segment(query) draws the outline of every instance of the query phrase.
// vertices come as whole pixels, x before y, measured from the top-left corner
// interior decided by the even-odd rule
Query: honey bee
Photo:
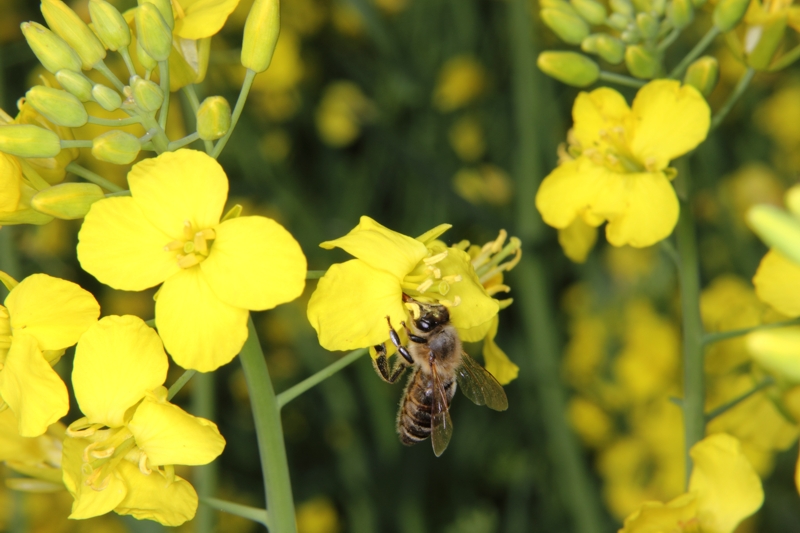
[[[410,328],[402,321],[401,326],[405,329],[409,340],[408,346],[403,346],[387,315],[390,339],[401,355],[390,372],[385,344],[375,346],[377,356],[373,361],[377,372],[386,382],[395,383],[408,367],[414,367],[413,373],[407,383],[397,418],[397,430],[402,443],[409,446],[431,437],[434,454],[439,457],[448,446],[453,429],[449,408],[457,387],[476,405],[485,405],[493,410],[504,411],[508,406],[507,397],[502,387],[492,375],[463,351],[461,341],[455,328],[450,322],[449,311],[444,305],[420,303],[403,293],[404,301],[413,305],[418,311],[414,316]]]

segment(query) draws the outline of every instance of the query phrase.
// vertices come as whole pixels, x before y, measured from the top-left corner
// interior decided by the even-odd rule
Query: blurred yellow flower
[[[781,206],[784,193],[784,188],[775,172],[768,166],[758,163],[750,163],[744,165],[733,174],[724,180],[720,189],[720,195],[723,202],[727,203],[733,214],[737,229],[745,228],[745,216],[750,207],[757,204],[768,204]]]
[[[257,108],[267,115],[272,122],[282,122],[293,116],[300,107],[301,101],[297,86],[303,78],[306,70],[300,54],[301,41],[296,32],[282,27],[269,69],[257,76],[252,85],[250,97]],[[236,70],[237,76],[242,76],[241,70]]]
[[[373,103],[365,96],[357,85],[348,81],[336,81],[326,87],[315,114],[315,119],[318,132],[323,142],[334,147],[344,147],[354,142],[361,132],[362,125],[372,119],[376,112]]]
[[[449,112],[463,107],[471,103],[485,92],[487,84],[487,74],[485,68],[475,57],[468,55],[460,55],[448,59],[441,68],[433,94],[433,106],[441,112]]]
[[[565,255],[572,261],[579,264],[584,263],[595,244],[597,239],[597,228],[588,224],[581,217],[576,217],[567,227],[558,229],[558,241],[563,250]]]
[[[453,123],[448,132],[448,138],[451,146],[458,156],[458,157],[467,162],[474,162],[480,159],[484,154],[486,150],[486,144],[484,132],[480,122],[477,118],[471,115],[466,115]]]
[[[298,533],[339,533],[341,530],[341,526],[336,508],[328,498],[324,497],[316,497],[298,505],[296,513],[297,517],[297,529]]]
[[[13,470],[28,477],[9,477],[4,481],[8,487],[18,490],[29,492],[51,492],[65,489],[62,480],[61,457],[62,443],[64,436],[65,426],[59,422],[55,423],[48,427],[46,433],[36,437],[21,437],[18,430],[19,423],[11,409],[0,412],[0,460]]]
[[[585,445],[595,449],[604,445],[613,437],[615,431],[614,424],[611,418],[601,407],[591,400],[581,396],[574,396],[568,401],[567,414],[571,425]]]
[[[456,193],[469,202],[476,205],[487,204],[494,206],[503,206],[508,204],[512,198],[513,184],[507,173],[494,165],[485,164],[475,168],[463,168],[456,173],[453,180],[453,186]]]

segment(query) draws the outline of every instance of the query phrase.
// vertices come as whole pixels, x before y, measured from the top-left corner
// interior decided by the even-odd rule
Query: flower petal
[[[216,236],[209,255],[200,265],[203,275],[219,299],[232,306],[252,310],[266,310],[295,299],[303,293],[307,268],[306,259],[299,245],[292,235],[279,224],[268,218],[256,216],[232,218],[215,227]]]
[[[630,144],[633,154],[650,169],[662,170],[667,167],[669,161],[695,148],[706,138],[710,125],[710,108],[698,90],[689,85],[681,86],[680,82],[672,80],[657,80],[649,83],[639,90],[632,105]]]
[[[162,475],[155,471],[148,475],[143,474],[136,466],[123,460],[117,468],[128,487],[127,494],[114,510],[118,513],[124,515],[130,515],[140,520],[145,519],[156,521],[166,526],[178,526],[193,518],[196,512],[198,501],[197,493],[189,482],[176,475],[170,484]]]
[[[96,491],[86,483],[81,469],[82,465],[82,455],[86,447],[92,443],[88,439],[72,438],[68,437],[64,441],[63,455],[62,459],[64,484],[75,499],[69,519],[84,519],[102,515],[114,510],[124,498],[127,491],[125,483],[113,471],[109,473],[108,484],[102,491]],[[122,464],[128,462],[123,460]]]
[[[580,157],[572,161],[565,162],[552,171],[542,182],[536,195],[535,204],[545,222],[549,225],[561,229],[567,228],[581,212],[587,209],[608,181],[609,176],[615,176],[604,167],[595,165],[591,160],[585,157]]]
[[[164,247],[175,239],[146,219],[140,205],[132,197],[112,197],[94,203],[85,218],[78,236],[77,255],[83,269],[96,277],[99,281],[116,289],[138,291],[152,287],[162,282],[179,269],[174,251],[165,251]]]
[[[17,159],[13,156],[4,153],[0,153],[0,189],[3,193],[0,197],[0,213],[11,213],[17,210],[21,195],[20,191],[22,176],[21,168]]]
[[[13,335],[12,342],[3,367],[0,371],[0,395],[14,413],[19,422],[19,434],[24,437],[35,437],[45,433],[49,425],[54,423],[67,414],[69,407],[68,393],[65,384],[44,358],[35,337],[22,331]]]
[[[800,266],[773,249],[763,257],[753,278],[756,294],[760,300],[768,304],[781,313],[793,317],[800,316]]]
[[[697,504],[694,494],[683,494],[666,504],[652,501],[644,502],[640,508],[625,519],[623,528],[618,533],[654,533],[680,531],[684,525],[692,524],[695,519]]]
[[[137,408],[128,426],[135,438],[137,444],[145,453],[151,466],[171,465],[175,464],[186,465],[201,465],[208,464],[221,454],[225,445],[225,440],[220,434],[215,424],[205,419],[192,416],[173,404],[165,401],[161,402],[150,394]]]
[[[174,33],[182,38],[195,40],[213,36],[221,30],[228,17],[234,11],[240,0],[198,0],[190,3],[183,1],[180,5],[189,4],[185,8],[185,17],[176,19]]]
[[[320,244],[321,248],[330,249],[338,246],[374,269],[379,269],[391,274],[400,280],[414,268],[420,260],[428,255],[428,250],[422,242],[384,227],[369,217],[362,216],[358,225],[345,236],[331,241],[327,241]]]
[[[441,271],[443,276],[459,276],[462,280],[450,283],[448,292],[442,296],[453,303],[460,298],[460,303],[449,308],[451,323],[458,329],[468,329],[486,323],[499,312],[499,305],[497,301],[489,296],[479,279],[471,262],[471,258],[465,251],[452,247],[447,249],[447,257],[435,264]]]
[[[407,316],[402,303],[402,293],[399,281],[395,276],[382,270],[374,269],[361,260],[351,260],[344,263],[332,265],[321,279],[308,304],[307,315],[310,322],[318,334],[320,344],[327,350],[349,350],[376,345],[388,339],[389,328],[385,318],[389,316],[394,326],[399,328],[399,322],[405,320]]]
[[[68,281],[43,274],[34,274],[24,279],[15,289],[10,292],[5,302],[8,308],[12,330],[23,330],[36,338],[42,350],[60,350],[75,344],[83,333],[96,321],[100,313],[100,307],[93,295],[76,284]]]
[[[137,316],[106,316],[86,332],[78,344],[73,365],[72,380],[76,398],[82,411],[92,423],[101,423],[110,427],[118,427],[124,424],[125,412],[144,397],[146,393],[163,384],[166,378],[168,367],[168,360],[158,335]]]
[[[499,322],[499,317],[495,316],[491,321],[491,326],[484,341],[483,354],[486,370],[493,375],[501,385],[507,384],[517,378],[519,371],[519,367],[511,361],[503,351],[494,341],[497,333]]]
[[[165,347],[177,364],[184,368],[207,372],[211,371],[231,361],[240,351],[247,337],[247,310],[226,304],[215,295],[199,267],[182,270],[165,281],[158,294],[155,307],[156,325]]]
[[[217,161],[203,152],[186,149],[182,149],[175,152],[166,152],[154,158],[146,159],[134,165],[128,175],[128,181],[133,199],[140,206],[145,217],[156,227],[172,237],[164,245],[173,240],[184,239],[184,221],[189,221],[195,230],[210,228],[218,224],[227,198],[228,190],[228,180],[224,171]]]
[[[747,347],[753,360],[766,369],[780,375],[793,383],[800,383],[800,327],[787,327],[769,331],[759,331],[748,334],[746,338]]]
[[[604,142],[601,136],[601,132],[607,132],[616,127],[622,125],[623,120],[629,115],[630,109],[623,96],[615,90],[603,87],[589,92],[581,92],[575,100],[572,112],[574,124],[570,134],[571,138],[578,142],[581,149],[585,149]]]
[[[427,245],[436,239],[453,226],[450,224],[440,224],[416,238],[419,241]]]
[[[572,261],[576,263],[584,263],[595,244],[597,239],[597,228],[586,223],[581,217],[576,217],[570,225],[565,228],[558,230],[558,241],[567,257]]]

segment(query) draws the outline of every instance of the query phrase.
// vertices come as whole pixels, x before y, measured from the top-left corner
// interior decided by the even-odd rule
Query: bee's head
[[[419,313],[413,313],[414,324],[417,329],[422,332],[430,332],[438,326],[449,322],[450,318],[448,309],[444,305],[436,304],[430,304],[414,301]],[[413,301],[410,297],[408,301]]]

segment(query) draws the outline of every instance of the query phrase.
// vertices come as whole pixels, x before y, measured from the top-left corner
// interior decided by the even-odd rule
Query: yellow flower
[[[7,486],[14,489],[29,492],[51,492],[64,489],[62,480],[61,453],[65,429],[64,425],[58,422],[50,426],[45,434],[35,437],[21,437],[18,430],[19,423],[12,411],[8,409],[0,413],[0,459],[10,468],[17,472],[31,477],[8,477],[5,481]]]
[[[558,230],[558,241],[567,257],[572,261],[579,264],[584,263],[595,244],[597,239],[597,228],[588,224],[581,217],[576,217],[569,225]]]
[[[568,228],[578,216],[591,226],[598,226],[607,220],[606,234],[609,242],[617,247],[627,244],[637,247],[649,246],[667,237],[672,231],[677,221],[679,210],[678,201],[670,182],[677,172],[668,167],[669,161],[695,148],[707,135],[710,122],[710,110],[701,94],[691,86],[681,87],[678,81],[658,80],[649,83],[640,89],[630,108],[618,92],[606,87],[578,95],[573,108],[574,125],[568,137],[572,159],[565,161],[544,179],[536,196],[536,206],[546,223],[560,229]]]
[[[440,112],[449,112],[465,106],[477,99],[485,91],[487,75],[485,68],[476,58],[466,55],[460,55],[448,59],[441,68],[433,96],[433,104]]]
[[[310,322],[318,334],[320,345],[329,350],[348,350],[380,344],[388,339],[387,315],[395,327],[408,318],[402,297],[404,293],[421,302],[438,302],[450,307],[451,323],[460,331],[488,323],[500,309],[498,303],[488,295],[473,268],[468,254],[457,248],[446,248],[434,240],[451,226],[443,223],[415,239],[388,229],[368,217],[362,216],[359,224],[347,235],[336,240],[323,242],[320,246],[326,249],[338,247],[355,256],[353,260],[331,266],[321,279],[309,302],[307,314]]]
[[[513,192],[513,183],[507,174],[500,168],[489,164],[485,164],[475,168],[463,168],[457,172],[453,179],[453,186],[456,193],[472,204],[479,205],[484,203],[495,206],[504,206],[510,202]]]
[[[76,349],[72,378],[76,399],[85,417],[73,422],[67,430],[63,457],[64,483],[75,499],[70,518],[83,519],[101,515],[113,510],[120,514],[129,514],[138,519],[151,519],[170,526],[177,526],[193,517],[197,506],[197,495],[190,483],[175,475],[173,464],[202,465],[211,462],[222,452],[225,442],[213,422],[192,416],[167,401],[167,390],[162,386],[167,376],[168,360],[157,334],[139,318],[127,315],[105,317],[88,330],[81,339]]]
[[[297,242],[282,226],[267,217],[251,216],[220,220],[228,191],[228,180],[223,170],[215,160],[203,153],[190,150],[180,150],[140,162],[128,173],[131,197],[112,197],[95,203],[87,215],[79,234],[78,259],[85,270],[114,289],[140,291],[162,283],[155,306],[156,324],[166,349],[180,366],[207,372],[233,360],[246,340],[248,310],[266,310],[297,298],[305,286],[306,260]]]
[[[707,437],[692,447],[690,454],[694,462],[694,467],[690,478],[688,492],[665,504],[660,502],[646,502],[635,512],[625,519],[621,533],[686,532],[719,533],[731,533],[743,519],[751,515],[761,507],[764,495],[759,478],[743,454],[738,441],[729,435],[720,433]]]
[[[49,426],[67,414],[69,405],[67,389],[60,377],[51,367],[60,359],[66,348],[76,343],[80,337],[98,318],[100,309],[94,297],[74,283],[42,274],[35,274],[26,278],[12,289],[0,309],[0,396],[17,418],[19,434],[25,438],[43,435]]]
[[[334,147],[344,147],[354,142],[361,132],[362,123],[369,121],[375,112],[372,102],[366,98],[358,86],[351,82],[345,81],[338,81],[331,84],[326,88],[315,114],[316,126],[322,140],[327,144]]]

